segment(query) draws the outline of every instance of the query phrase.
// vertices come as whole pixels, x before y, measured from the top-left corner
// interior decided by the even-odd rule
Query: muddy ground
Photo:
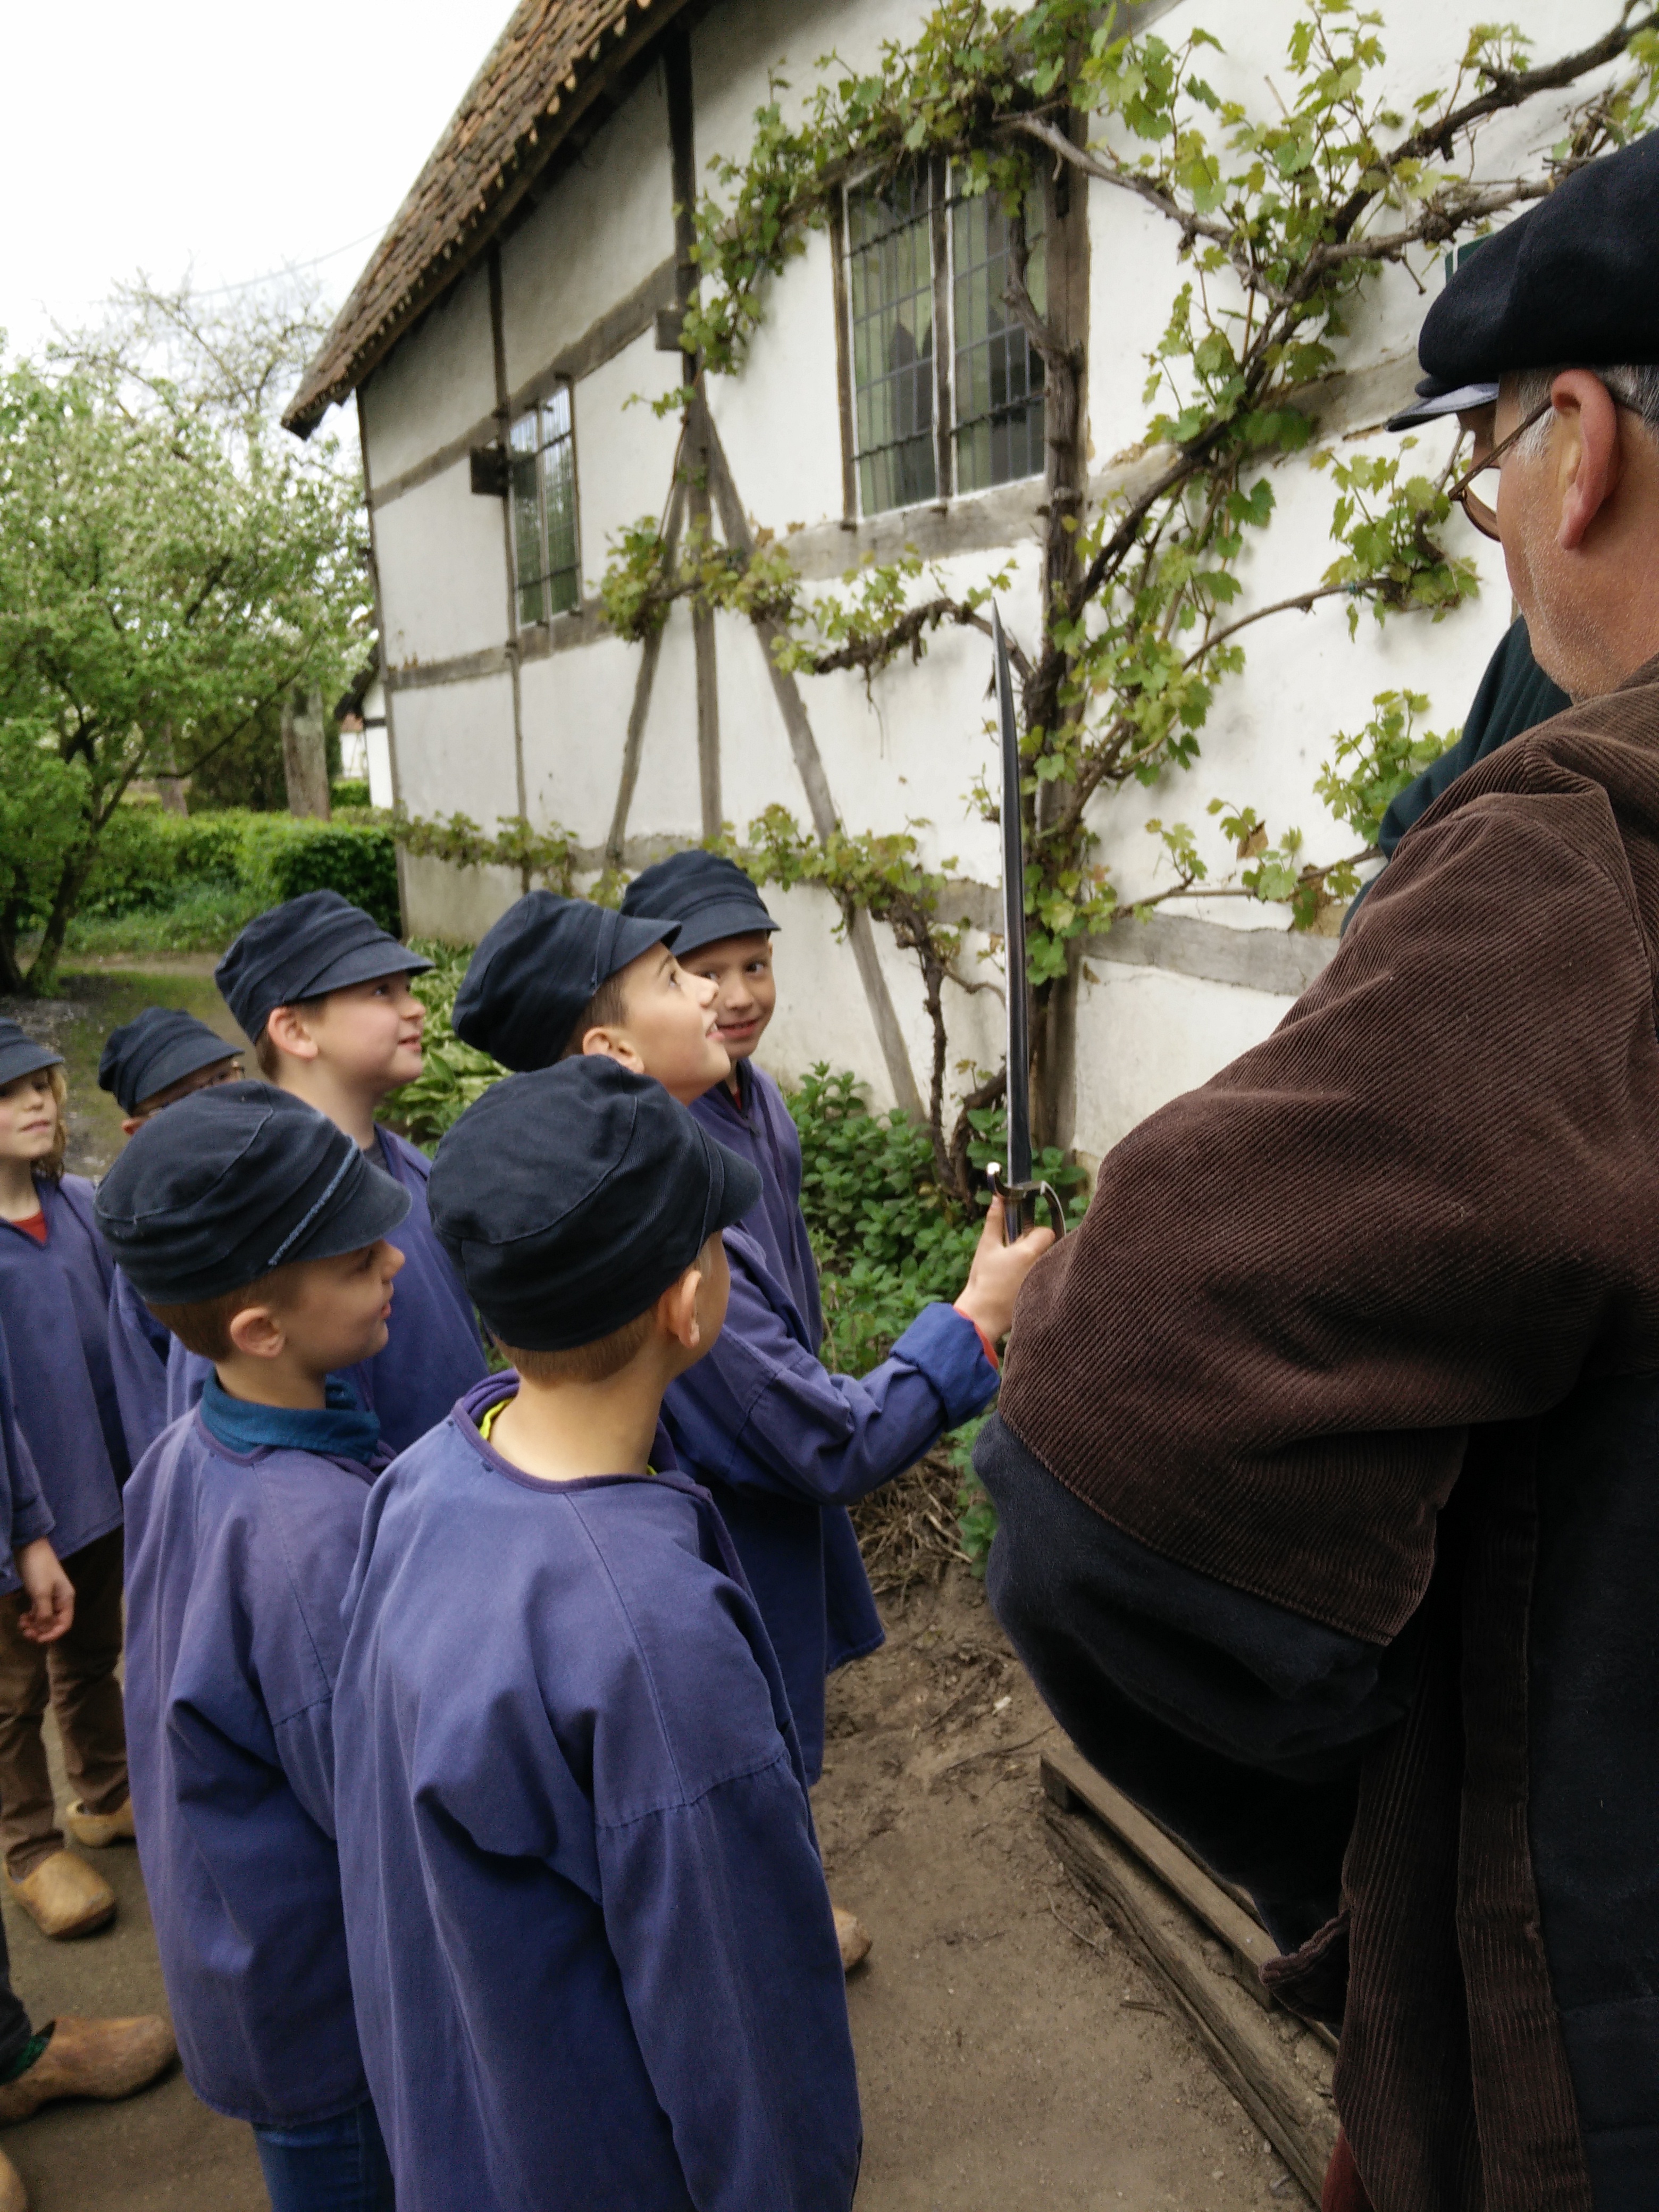
[[[848,1987],[867,2138],[858,2212],[1227,2212],[1304,2203],[1285,2168],[1220,2085],[1111,1929],[1065,1878],[1043,1843],[1036,1762],[1049,1725],[973,1579],[959,1565],[883,1598],[888,1645],[831,1683],[828,1765],[814,1801],[833,1893],[865,1918],[876,1946]],[[247,2130],[205,2112],[178,2075],[125,2106],[56,2106],[0,2139],[29,2183],[37,2212],[256,2212],[265,2202]],[[15,1984],[34,2014],[159,2009],[165,2004],[136,1856],[130,1849],[97,1855],[123,1899],[115,1926],[73,1945],[51,1945],[4,1899]],[[94,1174],[119,1145],[118,1121],[93,1083],[100,1034],[150,999],[183,1005],[234,1034],[205,974],[175,971],[159,980],[125,974],[68,979],[48,1016],[26,1012],[70,1057],[76,1168]]]

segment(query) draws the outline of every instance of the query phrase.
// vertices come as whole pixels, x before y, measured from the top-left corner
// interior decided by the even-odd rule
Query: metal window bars
[[[1045,456],[1042,359],[1002,302],[1009,270],[1007,211],[995,196],[948,192],[943,169],[917,163],[885,182],[848,187],[846,198],[848,302],[856,477],[860,512],[868,514],[1042,473]],[[1040,313],[1047,307],[1042,202],[1035,196],[1028,203],[1028,284]],[[937,410],[942,407],[950,429],[942,451],[936,432]],[[936,323],[948,314],[951,331],[936,334]],[[945,364],[938,360],[937,335],[945,348]]]
[[[541,623],[580,604],[580,564],[574,422],[569,386],[562,384],[513,422],[510,434],[513,528],[519,623],[522,628]]]

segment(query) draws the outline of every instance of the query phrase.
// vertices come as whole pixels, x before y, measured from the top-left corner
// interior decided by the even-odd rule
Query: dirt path
[[[1105,2212],[1116,2206],[1200,2212],[1304,2204],[1299,2190],[1174,2021],[1112,1931],[1066,1881],[1042,1840],[1036,1763],[1048,1717],[1002,1638],[978,1585],[959,1571],[890,1615],[887,1648],[831,1683],[830,1761],[815,1801],[833,1893],[866,1920],[877,1946],[848,1988],[867,2135],[859,2212]]]

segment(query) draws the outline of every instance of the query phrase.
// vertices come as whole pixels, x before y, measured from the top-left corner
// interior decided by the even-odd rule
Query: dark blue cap
[[[64,1065],[64,1055],[31,1038],[15,1020],[0,1016],[0,1085],[50,1066]]]
[[[1659,134],[1651,133],[1578,169],[1461,262],[1423,323],[1418,355],[1435,396],[1496,380],[1507,372],[1571,365],[1601,368],[1659,362]]]
[[[387,933],[367,913],[332,890],[323,890],[288,901],[256,917],[239,935],[215,970],[215,981],[246,1037],[257,1042],[272,1012],[356,983],[428,969],[433,964]]]
[[[672,920],[620,914],[593,903],[536,889],[522,897],[489,929],[476,950],[454,1004],[452,1020],[457,1036],[511,1070],[526,1072],[550,1067],[565,1051],[580,1016],[607,979],[658,944],[673,945],[680,932]]]
[[[655,1081],[598,1054],[576,1057],[495,1084],[453,1125],[439,1146],[427,1194],[434,1226],[489,1328],[504,1343],[528,1350],[562,1350],[599,1340],[637,1318],[690,1266],[709,1236],[740,1220],[761,1198],[758,1170],[719,1143]]]
[[[112,1093],[125,1115],[137,1114],[143,1103],[189,1075],[235,1056],[242,1048],[222,1037],[196,1018],[179,1009],[150,1006],[111,1033],[102,1051],[98,1073],[99,1087]]]
[[[775,932],[781,927],[764,906],[752,881],[739,866],[725,856],[699,848],[687,848],[645,869],[629,885],[621,907],[624,915],[646,915],[677,921],[682,927],[676,950],[682,957],[706,945],[725,938]]]
[[[142,1127],[96,1189],[95,1215],[106,1243],[143,1298],[155,1304],[189,1304],[214,1297],[255,1282],[277,1267],[337,1255],[373,1243],[404,1219],[411,1201],[399,1182],[372,1164],[354,1139],[303,1100],[260,1081],[240,1080],[191,1093]]]

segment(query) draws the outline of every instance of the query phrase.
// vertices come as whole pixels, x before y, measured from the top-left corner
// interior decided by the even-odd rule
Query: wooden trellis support
[[[1338,2130],[1330,2087],[1334,2038],[1297,2020],[1271,1999],[1256,1971],[1276,1948],[1241,1893],[1222,1885],[1069,1746],[1043,1755],[1041,1764],[1048,1839],[1062,1864],[1127,1941],[1218,2075],[1316,2205]]]

